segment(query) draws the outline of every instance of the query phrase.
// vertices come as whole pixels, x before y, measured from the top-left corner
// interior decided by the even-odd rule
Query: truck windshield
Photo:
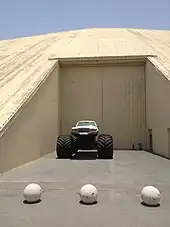
[[[91,121],[80,121],[82,122],[78,122],[77,125],[78,126],[90,126],[91,125],[96,126],[95,122]]]

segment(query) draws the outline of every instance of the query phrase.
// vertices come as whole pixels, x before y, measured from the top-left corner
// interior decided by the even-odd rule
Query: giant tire
[[[107,159],[112,159],[113,157],[113,139],[111,135],[106,134],[102,134],[98,136],[97,143],[98,158]]]
[[[73,143],[72,136],[70,135],[60,135],[57,139],[56,149],[56,153],[58,158],[71,158],[73,153]]]

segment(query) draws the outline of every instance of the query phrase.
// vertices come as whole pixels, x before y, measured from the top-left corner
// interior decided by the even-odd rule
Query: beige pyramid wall
[[[169,106],[170,100],[170,84],[168,79],[149,61],[147,61],[145,74],[146,72],[146,99],[147,121],[147,129],[152,130],[153,144],[153,152],[161,155],[162,156],[170,158],[170,124],[170,104]]]
[[[19,165],[39,157],[48,152],[53,151],[55,138],[58,134],[60,130],[61,119],[60,112],[60,89],[59,72],[57,68],[47,79],[46,77],[53,69],[57,61],[49,61],[49,58],[68,58],[109,56],[112,57],[128,57],[153,55],[157,57],[148,57],[148,61],[145,68],[146,82],[146,103],[147,129],[151,128],[153,136],[153,151],[166,157],[170,156],[170,122],[169,118],[170,114],[169,105],[170,90],[169,85],[170,76],[168,72],[170,69],[170,31],[133,29],[100,29],[98,28],[63,32],[31,37],[26,37],[10,40],[4,40],[0,41],[0,138],[0,171],[2,172]],[[44,79],[47,80],[33,97],[31,96],[36,90]],[[31,102],[27,102],[30,97],[32,97]],[[43,139],[48,137],[48,142]],[[28,140],[29,134],[31,139]]]
[[[20,165],[38,158],[50,152],[54,151],[55,147],[55,143],[56,137],[59,133],[60,129],[60,88],[59,67],[56,67],[40,86],[35,93],[20,110],[16,117],[9,122],[4,131],[1,132],[0,145],[0,173],[7,171]]]

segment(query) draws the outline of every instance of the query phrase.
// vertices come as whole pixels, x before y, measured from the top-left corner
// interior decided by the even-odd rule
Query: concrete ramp
[[[133,227],[140,226],[169,227],[169,220],[170,198],[169,194],[170,188],[170,162],[167,160],[143,151],[116,151],[113,160],[96,160],[92,159],[84,160],[83,158],[78,160],[57,160],[54,153],[47,155],[40,159],[26,164],[3,174],[0,179],[0,183],[1,187],[0,192],[0,222],[1,226],[25,227],[36,226],[46,227],[47,226],[61,226],[65,227],[86,226],[95,226],[102,227],[107,224],[107,226],[129,226]],[[154,185],[161,191],[162,198],[160,207],[146,207],[141,205],[140,192],[145,185]],[[99,191],[98,203],[91,206],[87,206],[80,204],[78,192],[80,187],[87,183],[91,183],[95,185]],[[29,205],[23,203],[23,190],[26,185],[31,182],[35,182],[39,183],[43,190],[42,200],[40,203]]]

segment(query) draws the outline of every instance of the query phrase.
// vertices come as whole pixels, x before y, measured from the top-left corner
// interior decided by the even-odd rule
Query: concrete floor
[[[55,226],[60,227],[83,227],[87,226],[100,227],[106,226],[123,227],[144,227],[150,226],[159,227],[170,226],[170,220],[169,216],[170,212],[170,161],[142,151],[116,151],[115,156],[113,160],[101,160],[95,159],[94,154],[85,155],[79,154],[77,159],[69,160],[61,160],[55,159],[55,154],[49,154],[40,159],[27,164],[1,175],[0,182],[0,226],[17,227],[39,227]],[[140,192],[145,185],[155,185],[162,192],[162,199],[159,207],[146,207],[141,205]],[[83,205],[79,203],[79,189],[86,183],[92,183],[98,188],[99,192],[98,203],[91,206]],[[43,190],[42,201],[36,204],[23,204],[23,188],[30,182],[38,182],[41,186]]]

